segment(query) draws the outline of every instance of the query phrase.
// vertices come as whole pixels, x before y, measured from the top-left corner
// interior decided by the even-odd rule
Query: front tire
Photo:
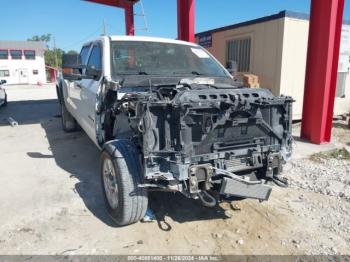
[[[108,212],[115,223],[119,226],[123,226],[135,223],[142,219],[145,215],[148,204],[147,189],[138,187],[143,181],[143,175],[138,152],[134,144],[128,140],[117,140],[106,144],[101,156],[101,179],[105,202]]]

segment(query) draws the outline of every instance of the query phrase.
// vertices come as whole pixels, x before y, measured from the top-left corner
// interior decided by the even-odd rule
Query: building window
[[[10,52],[12,59],[17,60],[21,60],[22,58],[22,50],[10,50]]]
[[[35,60],[35,51],[33,50],[25,50],[24,53],[25,59],[28,60]]]
[[[0,59],[5,60],[9,59],[8,58],[8,54],[9,56],[8,51],[9,50],[0,50]]]
[[[237,63],[237,70],[240,72],[249,72],[250,70],[250,66],[251,44],[251,39],[252,38],[248,37],[247,38],[243,38],[239,39],[231,40],[227,42],[227,62],[232,61],[233,61]]]
[[[9,70],[0,70],[0,77],[9,77],[10,75]]]
[[[39,71],[37,70],[33,70],[33,75],[38,75],[39,73]]]

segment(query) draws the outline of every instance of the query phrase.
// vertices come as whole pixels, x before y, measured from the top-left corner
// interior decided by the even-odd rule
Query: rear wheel
[[[60,105],[61,111],[61,115],[62,127],[65,132],[70,132],[77,131],[78,129],[78,125],[76,121],[72,115],[69,112],[66,107],[64,103],[64,101],[62,101]]]
[[[140,221],[145,215],[148,204],[147,189],[138,187],[143,181],[142,169],[140,164],[139,155],[134,145],[128,140],[117,140],[106,145],[101,157],[101,179],[104,196],[107,209],[110,215],[117,225],[122,226],[131,224]]]

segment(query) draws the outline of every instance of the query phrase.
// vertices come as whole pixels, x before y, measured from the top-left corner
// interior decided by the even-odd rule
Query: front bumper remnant
[[[264,184],[258,183],[257,184],[247,183],[239,181],[229,178],[223,178],[222,183],[220,190],[220,194],[225,195],[257,199],[267,201],[270,195],[272,188],[269,186]]]

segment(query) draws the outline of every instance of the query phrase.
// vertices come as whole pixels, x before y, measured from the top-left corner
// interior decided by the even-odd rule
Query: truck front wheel
[[[140,220],[144,217],[148,206],[147,189],[138,187],[143,181],[142,169],[140,164],[139,155],[134,144],[128,140],[116,140],[105,144],[101,157],[101,176],[102,188],[104,193],[104,197],[107,209],[111,217],[118,226],[123,226],[138,222]]]

